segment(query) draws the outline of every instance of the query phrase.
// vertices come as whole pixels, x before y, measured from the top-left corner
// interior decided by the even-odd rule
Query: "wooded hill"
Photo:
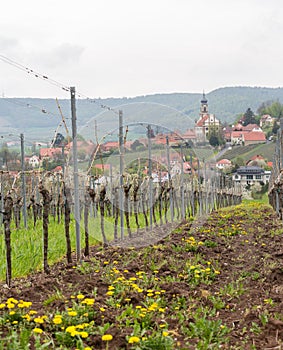
[[[143,133],[144,126],[140,127],[138,123],[149,123],[156,124],[155,128],[162,126],[170,130],[178,129],[182,131],[192,127],[199,115],[200,101],[203,93],[172,93],[170,94],[159,94],[140,96],[133,98],[119,98],[95,99],[95,103],[85,99],[76,100],[77,112],[78,132],[86,138],[94,138],[94,119],[97,119],[98,136],[101,137],[111,130],[115,133],[118,126],[118,115],[101,106],[111,107],[117,111],[122,109],[124,116],[124,124],[132,125],[131,131],[133,135]],[[3,97],[0,101],[0,123],[1,133],[18,133],[23,132],[31,139],[44,141],[52,139],[55,130],[62,119],[55,99],[13,98],[7,99]],[[255,112],[262,103],[269,101],[278,101],[283,103],[283,88],[237,87],[226,87],[217,89],[206,94],[209,106],[209,112],[214,114],[223,122],[233,123],[237,115],[244,113],[249,107]],[[63,114],[66,118],[70,118],[71,112],[70,99],[59,100],[59,104]],[[67,119],[69,126],[71,119]]]

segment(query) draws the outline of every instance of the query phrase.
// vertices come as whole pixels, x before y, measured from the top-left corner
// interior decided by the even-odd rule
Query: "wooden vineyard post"
[[[33,227],[36,227],[37,215],[37,206],[35,201],[35,197],[33,194],[30,198],[31,205],[32,209],[33,217]]]
[[[76,112],[76,100],[75,87],[70,87],[71,97],[71,101],[72,123],[72,127],[73,149],[73,165],[74,187],[74,215],[75,219],[76,241],[76,253],[77,263],[80,263],[81,261],[80,230],[80,211],[79,188],[78,168],[77,153],[77,126],[76,119],[77,121]]]
[[[6,255],[6,283],[10,288],[11,284],[12,272],[11,251],[11,234],[10,225],[11,221],[13,204],[13,200],[10,194],[7,194],[4,199],[4,210],[3,215],[4,231],[5,235]]]
[[[138,193],[140,185],[139,177],[137,177],[133,179],[133,192],[134,210],[135,221],[137,228],[137,232],[138,232],[140,227],[139,223],[138,214]]]
[[[65,221],[65,227],[66,247],[66,251],[68,265],[72,263],[71,249],[70,230],[70,223],[71,203],[71,193],[70,188],[66,186],[65,181],[63,185],[64,191],[65,203],[64,207],[65,213],[64,217]]]
[[[151,143],[152,131],[150,123],[147,127],[148,147],[148,167],[149,187],[149,191],[148,189],[149,195],[149,222],[150,230],[152,230],[153,218],[153,196],[152,192],[153,188],[152,177],[152,158],[151,154],[152,142]]]
[[[124,209],[123,187],[123,183],[124,163],[124,150],[123,129],[123,113],[120,109],[119,112],[119,150],[120,156],[119,154],[120,162],[120,172],[119,176],[120,180],[119,185],[120,183],[119,192],[119,205],[120,209],[119,214],[120,212],[120,231],[121,239],[125,238],[124,237],[124,212],[123,207]]]
[[[43,187],[42,183],[39,187],[39,191],[43,197],[43,262],[44,272],[48,274],[50,271],[48,264],[48,232],[49,218],[48,220],[50,206],[51,198],[48,190]]]
[[[25,162],[24,157],[25,159],[24,148],[24,136],[21,132],[20,136],[21,146],[21,164],[22,174],[21,172],[22,178],[22,190],[23,206],[23,210],[24,226],[27,230],[27,217],[26,198],[26,188],[25,169]]]
[[[125,197],[124,206],[125,216],[126,220],[127,230],[129,237],[132,237],[131,233],[129,217],[129,192],[131,188],[132,184],[127,182],[127,184],[124,184],[124,189]]]
[[[185,210],[184,193],[184,162],[183,149],[182,144],[180,148],[181,158],[181,172],[180,187],[181,205],[181,219],[184,220],[185,218]]]
[[[101,184],[102,188],[100,189],[99,204],[100,208],[101,226],[101,232],[104,244],[107,244],[107,238],[106,240],[104,225],[105,205],[106,187],[102,185]]]
[[[118,237],[118,227],[119,209],[119,189],[118,187],[114,187],[113,189],[114,195],[114,240],[117,241]]]
[[[88,225],[89,211],[90,207],[91,199],[89,192],[89,188],[90,190],[89,186],[85,192],[84,201],[84,220],[85,238],[85,247],[84,254],[85,256],[89,256],[89,232]]]
[[[173,223],[174,217],[173,198],[173,189],[171,177],[171,173],[170,169],[171,167],[170,156],[169,139],[167,135],[166,138],[166,146],[167,164],[168,179],[169,189],[169,203],[171,219],[171,223]]]

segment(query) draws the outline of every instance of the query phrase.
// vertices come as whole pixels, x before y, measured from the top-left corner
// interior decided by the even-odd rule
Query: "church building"
[[[221,126],[221,125],[220,121],[216,118],[214,114],[210,114],[208,110],[208,102],[205,96],[205,93],[203,93],[203,97],[201,101],[200,111],[199,115],[199,119],[196,122],[195,127],[196,141],[199,142],[203,142],[208,141],[209,133],[210,133],[212,129],[217,129],[218,131]]]

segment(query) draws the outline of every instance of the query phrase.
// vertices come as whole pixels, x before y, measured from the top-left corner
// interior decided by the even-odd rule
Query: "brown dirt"
[[[159,241],[152,253],[152,259],[160,265],[158,276],[161,280],[168,275],[177,276],[182,272],[183,262],[188,260],[196,254],[200,254],[208,261],[218,261],[220,274],[212,284],[208,285],[202,284],[193,287],[188,283],[186,278],[180,278],[178,282],[167,282],[162,284],[162,289],[166,290],[166,295],[168,305],[173,302],[176,295],[195,298],[197,305],[203,307],[212,305],[209,296],[217,296],[220,290],[234,281],[234,290],[241,285],[243,293],[234,296],[232,292],[222,296],[225,307],[219,309],[213,318],[222,320],[222,324],[227,325],[231,330],[228,336],[227,344],[222,346],[223,349],[280,349],[283,342],[283,242],[282,238],[283,228],[282,224],[276,217],[271,208],[265,207],[253,209],[253,220],[249,218],[250,212],[239,212],[225,221],[225,228],[221,223],[221,215],[217,212],[213,213],[205,223],[191,225],[187,222],[183,222],[173,233]],[[128,277],[136,276],[136,272],[143,270],[149,275],[153,273],[146,264],[144,251],[149,248],[135,247],[135,259],[130,259],[133,249],[125,247],[104,247],[100,246],[91,248],[90,258],[83,258],[88,266],[88,273],[84,273],[79,269],[61,262],[52,267],[49,276],[42,273],[37,273],[25,278],[14,280],[11,288],[0,286],[1,300],[11,297],[33,301],[33,308],[43,312],[43,302],[59,290],[67,298],[77,291],[89,296],[97,287],[96,308],[103,306],[108,284],[104,279],[105,261],[112,262],[117,260],[116,268],[120,270],[128,269]],[[120,330],[115,327],[115,314],[106,310],[103,321],[113,323],[113,327],[107,331],[113,335],[110,349],[129,349],[124,337],[131,331],[126,329]],[[194,349],[196,345],[193,340],[189,346],[183,333],[177,328],[178,325],[170,315],[166,315],[169,328],[175,331],[176,349]],[[175,249],[184,244],[184,239],[193,236],[198,241],[208,241],[212,244],[198,246],[195,252]],[[240,225],[240,232],[233,235],[219,235],[214,232],[228,232],[235,225]],[[129,296],[134,306],[142,302],[142,295],[134,292]],[[61,300],[54,300],[46,309],[54,308],[63,309],[65,305]],[[93,337],[92,346],[96,349],[104,349],[100,337]],[[162,261],[168,260],[168,256],[175,260],[175,265],[170,264],[162,265]],[[264,324],[260,322],[260,318],[263,313],[268,314],[268,320]],[[101,323],[101,319],[96,319],[97,324]],[[97,272],[97,262],[99,262],[99,272]],[[260,330],[256,329],[255,324],[259,325]],[[193,321],[189,319],[185,322]]]

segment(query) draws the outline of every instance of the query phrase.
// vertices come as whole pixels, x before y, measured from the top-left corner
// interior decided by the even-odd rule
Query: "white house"
[[[33,167],[34,168],[39,167],[40,163],[39,157],[35,155],[31,156],[33,157],[30,157],[28,161],[29,165]]]
[[[232,167],[232,162],[230,160],[226,159],[223,159],[219,160],[216,164],[216,168],[220,170],[224,170],[228,169]]]
[[[271,171],[266,171],[260,167],[256,166],[240,166],[237,170],[237,171],[233,176],[233,181],[240,184],[244,187],[248,185],[252,185],[256,183],[264,184],[268,183],[271,175]]]

